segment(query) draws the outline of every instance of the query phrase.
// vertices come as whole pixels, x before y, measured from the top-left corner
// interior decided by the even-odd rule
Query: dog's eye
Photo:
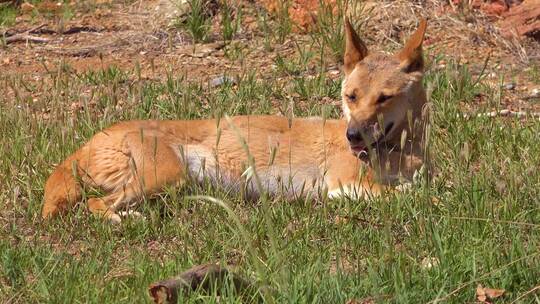
[[[389,95],[381,94],[378,98],[376,102],[379,103],[377,104],[383,103],[393,97],[394,96]]]
[[[345,95],[350,102],[355,102],[356,100],[356,95],[354,94],[347,95],[347,94]]]

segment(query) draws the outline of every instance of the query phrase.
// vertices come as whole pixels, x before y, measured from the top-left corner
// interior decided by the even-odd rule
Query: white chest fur
[[[323,179],[321,171],[317,165],[308,163],[301,165],[276,164],[255,168],[255,171],[247,165],[247,160],[238,159],[234,167],[244,167],[243,171],[239,172],[219,163],[219,156],[217,157],[212,149],[199,145],[185,145],[175,149],[180,159],[185,166],[191,179],[199,182],[210,181],[213,183],[232,191],[240,191],[243,186],[252,195],[260,195],[261,190],[266,191],[271,195],[302,196],[319,188]]]

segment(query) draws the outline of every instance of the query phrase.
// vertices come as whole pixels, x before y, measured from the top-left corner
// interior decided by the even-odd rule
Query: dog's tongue
[[[366,151],[367,149],[367,147],[363,145],[358,145],[356,146],[352,146],[350,147],[352,151],[356,153],[360,153]]]

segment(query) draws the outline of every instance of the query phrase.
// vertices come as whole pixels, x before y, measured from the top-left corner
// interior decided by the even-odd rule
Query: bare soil
[[[78,72],[102,69],[112,65],[124,69],[140,68],[141,77],[145,79],[164,79],[168,73],[184,74],[188,80],[207,82],[224,74],[235,75],[248,69],[258,71],[262,79],[274,63],[275,56],[290,57],[297,55],[296,44],[308,44],[308,33],[293,33],[281,44],[273,44],[272,50],[265,49],[260,42],[265,38],[257,23],[257,12],[268,7],[268,1],[255,2],[247,1],[237,2],[243,9],[242,29],[231,43],[226,46],[219,38],[220,25],[219,14],[214,17],[210,42],[205,44],[194,44],[190,36],[183,30],[173,25],[179,9],[171,0],[120,1],[100,0],[92,7],[77,1],[61,5],[46,1],[17,17],[16,25],[3,31],[6,36],[23,33],[35,37],[48,39],[45,43],[22,41],[8,44],[0,49],[0,74],[23,76],[30,81],[42,79],[44,75],[63,66],[68,66]],[[536,105],[538,99],[531,98],[531,92],[540,86],[538,76],[540,53],[539,42],[530,37],[502,35],[501,25],[507,26],[501,14],[495,14],[477,7],[463,8],[458,1],[369,1],[350,14],[364,18],[360,32],[372,48],[389,51],[399,48],[403,40],[416,27],[417,17],[425,16],[430,20],[425,44],[429,59],[433,61],[432,68],[444,68],[448,60],[456,60],[461,64],[468,64],[474,74],[487,74],[487,82],[498,88],[501,82],[509,84],[504,103],[511,110],[537,110],[540,106]],[[239,59],[233,60],[225,56],[226,49],[241,48],[242,54]],[[340,65],[337,61],[328,70],[330,77],[339,77],[334,70]],[[68,10],[73,16],[67,20],[63,16]]]

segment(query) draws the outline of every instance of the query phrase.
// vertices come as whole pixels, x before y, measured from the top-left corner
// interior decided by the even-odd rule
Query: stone
[[[511,83],[507,83],[503,85],[503,88],[506,90],[514,90],[516,86],[516,84],[512,82]]]
[[[212,87],[216,87],[220,86],[224,84],[233,84],[236,82],[234,78],[228,76],[222,75],[211,80],[209,84],[211,88]]]

